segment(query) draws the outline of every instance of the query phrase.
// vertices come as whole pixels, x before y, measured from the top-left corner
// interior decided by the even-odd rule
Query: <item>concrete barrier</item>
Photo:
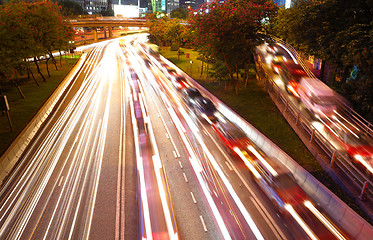
[[[8,148],[4,154],[0,158],[0,182],[2,183],[5,178],[6,178],[22,155],[24,150],[35,135],[44,121],[46,120],[57,102],[65,91],[67,87],[72,80],[76,75],[78,71],[82,66],[86,58],[86,54],[83,54],[76,65],[74,67],[51,95],[41,108],[38,111],[30,122],[26,126]]]

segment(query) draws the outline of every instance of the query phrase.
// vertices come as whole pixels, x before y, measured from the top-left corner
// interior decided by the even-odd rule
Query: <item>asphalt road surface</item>
[[[139,43],[142,37],[130,36],[119,40],[109,41],[95,47],[88,53],[84,64],[46,122],[33,139],[0,192],[0,239],[213,239],[335,239],[335,235],[304,206],[293,207],[301,221],[288,212],[280,211],[258,185],[243,161],[230,153],[220,140],[210,124],[184,102],[180,93],[158,66],[160,59],[147,54]]]

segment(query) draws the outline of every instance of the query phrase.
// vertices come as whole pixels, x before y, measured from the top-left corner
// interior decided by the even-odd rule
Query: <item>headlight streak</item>
[[[291,52],[289,52],[289,50],[284,46],[280,43],[276,43],[279,45],[288,53],[296,65],[297,63],[298,65],[298,62],[294,56],[293,56]]]
[[[357,130],[360,131],[360,129],[359,128],[355,126],[356,125],[352,123],[347,119],[340,114],[335,110],[334,111],[335,115],[336,114],[345,121],[347,122]],[[337,120],[335,116],[334,115],[334,119],[336,119]]]
[[[264,165],[273,176],[277,176],[278,174],[268,163],[257,151],[253,146],[249,145],[248,148]]]
[[[257,239],[264,239],[259,230],[244,206],[231,185],[229,181],[226,177],[224,173],[221,169],[219,165],[211,154],[198,133],[197,132],[193,132],[193,128],[191,128],[192,131],[194,135],[197,139],[210,161],[212,165],[215,169],[224,183],[236,204],[240,210],[246,221],[249,226]],[[185,119],[189,118],[189,116],[182,111],[181,113]]]
[[[341,240],[345,240],[346,238],[343,237],[343,236],[335,227],[323,214],[319,212],[315,206],[309,201],[305,201],[304,204],[324,225],[331,231],[334,236]]]
[[[176,227],[174,228],[173,218],[173,214],[170,210],[166,196],[170,194],[166,194],[165,187],[163,184],[162,175],[162,164],[159,156],[159,152],[153,130],[151,122],[149,119],[148,113],[145,100],[143,95],[145,91],[142,86],[141,82],[139,82],[139,86],[141,89],[142,94],[139,93],[140,103],[143,113],[143,117],[147,119],[148,129],[154,152],[154,154],[152,157],[154,168],[155,173],[157,181],[159,193],[161,200],[164,215],[166,222],[169,235],[171,239],[178,239]]]
[[[371,165],[365,160],[364,160],[362,156],[358,155],[354,155],[354,158],[358,161],[365,166],[370,173],[373,173],[373,169]]]
[[[44,180],[42,184],[36,185],[38,190],[34,190],[40,192],[33,197],[32,205],[29,205],[30,210],[28,210],[28,215],[22,216],[27,218],[23,220],[18,220],[24,223],[27,223],[27,219],[29,219],[31,214],[33,210],[36,205],[36,203],[40,197],[42,192],[46,185],[46,183],[50,177],[59,157],[62,153],[62,151],[67,142],[68,138],[72,132],[72,129],[68,129],[70,130],[64,132],[63,135],[50,134],[45,142],[44,147],[39,145],[39,150],[44,154],[47,150],[46,146],[51,146],[53,139],[56,139],[53,141],[58,141],[62,139],[62,143],[58,145],[58,150],[56,155],[50,163],[51,165],[47,168],[50,170],[44,173]],[[78,99],[79,94],[77,94],[72,101],[72,102],[67,109],[56,122],[54,125],[56,127],[51,129],[56,132],[56,133],[63,128],[62,123],[66,121],[69,117],[68,113],[72,111],[74,99]],[[4,230],[8,225],[7,223],[14,213],[19,208],[22,200],[23,200],[26,193],[24,191],[19,199],[18,197],[18,202],[14,206],[12,211],[13,213],[9,215],[2,228],[0,231],[0,235],[2,235]],[[75,123],[79,117],[82,113],[82,110],[78,110],[75,114],[78,118],[72,118]],[[35,175],[41,173],[36,172],[32,172],[30,176]],[[42,164],[42,158],[41,160],[39,156],[33,159],[39,159]],[[18,235],[22,233],[23,229],[18,231]],[[62,138],[64,135],[67,136],[66,138]],[[40,154],[40,151],[35,154]],[[72,124],[74,127],[75,125],[73,122]],[[19,192],[15,194],[19,195]],[[46,156],[44,159],[48,157]],[[30,183],[27,184],[30,185]]]
[[[17,194],[16,190],[23,187],[20,185],[25,185],[26,180],[24,179],[27,179],[27,176],[30,176],[30,171],[31,173],[36,172],[29,168],[25,169],[25,174],[22,174],[21,178],[12,189],[10,193],[10,195]],[[70,77],[67,81],[63,89],[50,108],[54,107],[58,99],[60,99],[60,98],[62,94],[66,89],[70,82],[74,81],[73,80],[74,75],[70,75]],[[0,195],[3,195],[5,190],[7,189],[7,183],[12,181],[13,178],[14,180],[14,174],[12,174],[9,179],[9,181],[4,184],[2,189],[0,191]],[[7,198],[3,205],[0,208],[0,212],[7,204],[7,203],[11,198]],[[15,172],[19,172],[21,164],[16,167]],[[24,158],[26,158],[31,155],[29,154],[31,153],[27,152]],[[76,73],[76,77],[78,77],[81,73],[81,71],[80,71]],[[36,141],[40,140],[40,135],[36,136]],[[86,56],[86,54],[81,57],[83,59],[83,63]],[[70,92],[70,89],[67,89],[67,92]],[[4,217],[0,217],[0,222],[1,220]],[[43,128],[42,130],[41,128],[41,132],[44,132]],[[76,67],[81,67],[81,65],[80,65]],[[45,148],[43,151],[46,152]],[[16,197],[12,198],[13,200]],[[12,205],[12,202],[9,204]],[[53,135],[55,134],[50,134]],[[40,150],[40,145],[39,148]]]
[[[231,239],[231,238],[222,218],[214,202],[214,201],[209,193],[209,190],[205,183],[201,174],[202,173],[202,169],[198,160],[183,131],[180,127],[181,121],[179,124],[175,113],[172,114],[173,110],[172,108],[167,108],[168,112],[169,110],[170,115],[173,120],[178,131],[191,157],[190,158],[192,167],[196,175],[201,187],[214,215],[218,225],[219,225],[221,233],[222,233],[225,239]]]
[[[100,119],[97,129],[96,137],[93,144],[97,143],[96,139],[98,139],[98,146],[93,145],[92,149],[96,149],[96,152],[91,151],[90,157],[88,159],[88,166],[92,166],[92,168],[96,174],[92,184],[89,180],[89,171],[87,170],[83,179],[82,185],[93,186],[89,195],[90,197],[90,201],[88,201],[88,206],[83,206],[88,209],[88,211],[85,221],[83,235],[83,239],[88,239],[89,237],[91,223],[97,192],[101,169],[107,129],[108,123],[110,99],[111,99],[111,82],[109,82],[108,93],[106,100],[106,104],[102,124]],[[103,96],[104,82],[102,77],[98,79],[99,85],[97,86],[98,92],[96,93],[97,97],[94,98],[96,103],[91,104],[93,105],[95,109],[92,115],[97,115],[97,107],[104,98]],[[107,53],[103,59],[104,64],[97,70],[102,72],[108,68],[109,67],[114,67],[115,65],[110,63],[111,60],[110,55],[112,49],[108,46]],[[77,195],[76,187],[78,187],[80,182],[79,173],[83,167],[81,162],[81,167],[79,168],[78,173],[74,179],[76,181],[75,185],[72,181],[73,187],[71,192],[75,195]],[[59,229],[60,230],[56,238],[61,240],[68,214],[65,214]],[[78,211],[75,211],[75,215],[73,219],[73,223],[70,229],[69,239],[71,239],[73,233]],[[66,209],[71,209],[70,205],[72,204],[75,197],[70,197]],[[75,208],[79,209],[82,199],[82,194],[80,194],[77,207]],[[80,159],[86,159],[85,154],[86,150],[89,145],[87,144],[83,153],[83,157]],[[94,126],[92,123],[89,135],[92,131]],[[109,75],[109,81],[114,78]],[[99,76],[105,76],[103,73],[99,74]],[[80,141],[83,142],[90,142],[88,141]],[[111,73],[114,71],[108,71]],[[67,184],[67,178],[65,182]]]
[[[303,220],[294,209],[290,204],[285,204],[285,209],[289,212],[302,228],[306,233],[312,240],[316,240],[318,239],[317,237]]]
[[[262,178],[260,174],[254,167],[250,161],[242,154],[241,150],[237,147],[235,147],[234,150],[240,157],[244,162],[245,164],[257,179],[261,179]]]
[[[338,122],[346,129],[357,138],[359,139],[360,137],[355,133],[348,127],[337,118],[335,117],[332,119],[334,119]],[[358,130],[352,123],[351,125],[353,126]],[[339,128],[338,125],[337,127]]]

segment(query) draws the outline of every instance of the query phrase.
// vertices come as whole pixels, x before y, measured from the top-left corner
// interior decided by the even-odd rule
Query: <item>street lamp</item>
[[[191,63],[190,67],[190,71],[191,73],[190,74],[192,78],[192,67],[193,61],[190,61],[190,65]]]

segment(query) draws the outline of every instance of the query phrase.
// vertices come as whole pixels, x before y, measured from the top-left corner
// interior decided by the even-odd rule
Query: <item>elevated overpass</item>
[[[69,20],[72,26],[75,27],[88,27],[93,28],[94,38],[94,42],[98,41],[97,28],[102,27],[104,31],[105,39],[107,36],[106,31],[108,30],[109,34],[109,38],[113,37],[113,27],[139,27],[141,28],[146,27],[146,19],[142,18],[134,18],[112,17],[93,17],[95,18],[91,18],[71,19]]]

